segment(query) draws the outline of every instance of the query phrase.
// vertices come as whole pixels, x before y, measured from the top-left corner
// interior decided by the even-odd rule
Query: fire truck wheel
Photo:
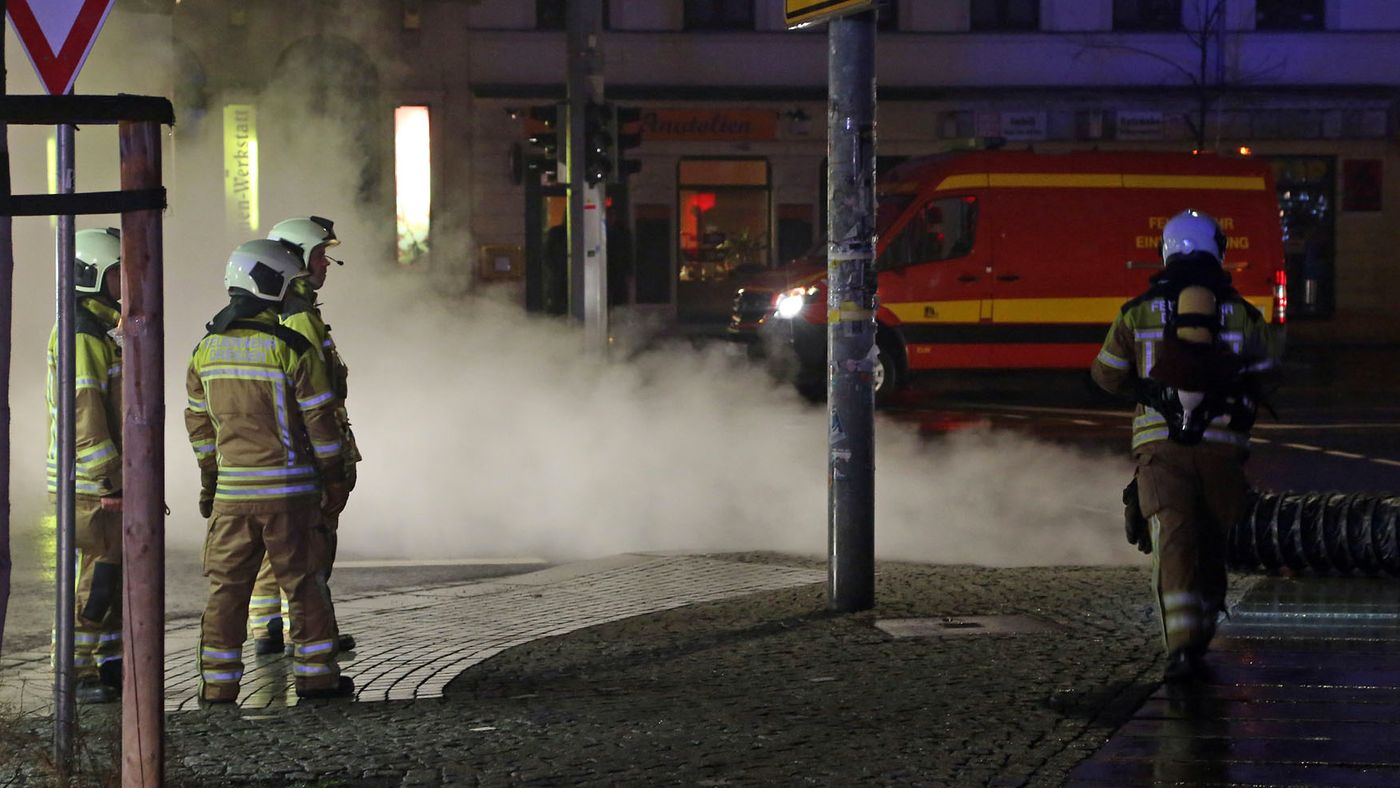
[[[877,365],[874,371],[873,387],[877,406],[884,406],[890,404],[895,398],[900,386],[900,382],[894,355],[888,351],[883,343],[877,342]]]

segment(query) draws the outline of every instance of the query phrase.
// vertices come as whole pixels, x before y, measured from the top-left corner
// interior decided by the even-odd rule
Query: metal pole
[[[589,103],[602,103],[604,99],[602,57],[598,44],[602,23],[602,0],[577,0],[568,4],[568,124],[567,169],[569,182],[570,312],[574,319],[584,322],[587,348],[598,353],[606,353],[608,331],[606,302],[607,260],[604,224],[606,194],[602,184],[588,185],[585,173],[586,109]]]
[[[3,639],[10,595],[12,570],[10,504],[10,431],[11,415],[9,393],[10,382],[13,269],[13,224],[11,216],[0,216],[0,653],[3,653]],[[0,122],[0,197],[8,197],[11,193],[8,136],[8,125]],[[7,82],[4,64],[5,36],[0,35],[0,98],[7,94]],[[6,18],[7,0],[0,0],[0,21]]]
[[[874,401],[876,273],[874,269],[875,169],[875,87],[874,54],[876,24],[874,11],[833,19],[829,24],[828,197],[828,288],[829,528],[828,607],[843,612],[868,609],[874,605]]]
[[[74,688],[75,537],[74,533],[75,451],[75,321],[74,216],[57,217],[56,258],[57,366],[56,396],[57,400],[57,528],[54,696],[55,700],[54,759],[61,774],[66,775],[71,765],[76,714]],[[74,127],[70,123],[57,126],[57,161],[59,193],[74,194]]]
[[[122,213],[122,316],[124,353],[123,390],[123,468],[124,490],[123,535],[123,786],[160,786],[163,782],[164,553],[164,400],[162,215],[158,209]],[[121,189],[125,191],[161,188],[160,125],[153,122],[120,122]]]

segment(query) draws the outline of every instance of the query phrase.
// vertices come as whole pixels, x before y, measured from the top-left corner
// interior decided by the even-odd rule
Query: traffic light
[[[525,163],[525,171],[533,173],[557,173],[559,166],[560,132],[561,122],[565,115],[565,105],[561,104],[531,106],[528,111],[527,134],[527,142],[536,149],[535,155],[528,157]]]
[[[614,120],[611,107],[606,104],[588,102],[585,107],[584,156],[584,177],[589,185],[595,185],[611,177],[613,173],[613,147],[615,139]]]
[[[614,162],[613,180],[617,182],[625,182],[628,177],[640,171],[642,163],[635,159],[629,159],[625,157],[629,150],[640,146],[642,139],[640,124],[642,111],[639,107],[615,107],[615,118],[616,140],[615,151],[612,157]]]

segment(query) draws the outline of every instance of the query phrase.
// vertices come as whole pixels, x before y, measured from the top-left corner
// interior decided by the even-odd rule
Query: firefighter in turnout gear
[[[279,324],[278,316],[293,280],[306,275],[296,248],[279,241],[257,240],[240,245],[229,258],[225,279],[231,303],[213,318],[188,367],[186,425],[201,472],[200,512],[210,518],[204,553],[204,573],[210,580],[210,593],[202,620],[198,654],[203,702],[233,702],[238,696],[250,596],[265,553],[280,587],[288,592],[295,687],[301,697],[343,697],[353,694],[353,681],[339,674],[337,626],[323,567],[323,517],[339,514],[348,494],[341,432],[335,416],[336,397],[320,354],[299,334]]]
[[[75,314],[75,426],[76,448],[74,514],[76,547],[78,551],[74,641],[75,647],[76,700],[80,703],[100,703],[116,701],[121,691],[122,656],[120,595],[122,550],[121,349],[117,328],[120,317],[120,233],[116,228],[82,230],[75,234],[75,286],[77,302]],[[47,485],[51,499],[56,501],[58,442],[57,405],[59,396],[57,372],[58,330],[56,325],[49,341],[47,357],[48,374],[46,390],[49,413],[49,444],[47,460]]]
[[[1205,214],[1187,210],[1166,222],[1162,242],[1163,270],[1152,277],[1148,291],[1124,305],[1091,369],[1094,381],[1108,392],[1131,397],[1137,402],[1132,442],[1139,507],[1147,522],[1154,563],[1154,584],[1167,654],[1166,679],[1172,682],[1197,676],[1219,617],[1224,611],[1227,582],[1227,537],[1229,528],[1242,517],[1247,487],[1244,466],[1259,396],[1259,380],[1276,362],[1274,336],[1262,314],[1235,291],[1222,264],[1227,240],[1216,222]]]
[[[335,413],[345,451],[347,489],[353,490],[356,479],[356,465],[361,459],[351,428],[345,404],[348,373],[316,300],[317,291],[324,285],[330,262],[343,263],[328,256],[325,251],[339,243],[331,221],[320,216],[286,219],[273,227],[267,238],[292,244],[299,248],[303,266],[308,275],[293,280],[281,313],[281,323],[302,335],[323,354],[336,398]],[[283,650],[283,634],[288,613],[286,597],[279,589],[269,563],[265,559],[258,576],[249,610],[249,628],[255,642],[255,654],[277,654]],[[336,552],[339,515],[328,515],[322,519],[325,527],[325,577],[330,577]],[[341,633],[339,645],[342,651],[353,650],[355,644],[352,635]]]

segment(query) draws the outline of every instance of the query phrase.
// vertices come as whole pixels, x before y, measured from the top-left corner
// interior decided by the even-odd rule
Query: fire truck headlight
[[[781,295],[776,302],[776,314],[779,318],[792,319],[801,313],[806,303],[806,291],[802,288],[797,288]]]

